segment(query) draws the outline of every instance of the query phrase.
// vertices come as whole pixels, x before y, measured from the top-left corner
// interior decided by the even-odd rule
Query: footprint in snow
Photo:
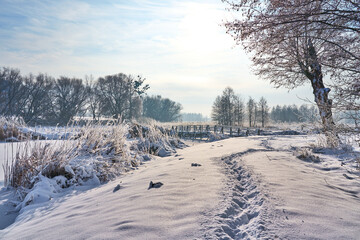
[[[119,184],[113,189],[113,193],[117,192],[116,191],[120,190],[120,184]]]
[[[343,176],[348,179],[351,180],[355,179],[354,178],[349,176],[348,175],[344,173]]]
[[[153,183],[151,180],[148,188],[148,190],[152,188],[159,188],[164,184],[160,182]]]
[[[197,163],[196,163],[192,163],[191,166],[193,167],[197,167],[202,165]]]

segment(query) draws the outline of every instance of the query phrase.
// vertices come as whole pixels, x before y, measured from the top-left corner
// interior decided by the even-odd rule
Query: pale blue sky
[[[198,112],[209,116],[214,98],[227,86],[231,86],[246,99],[251,96],[257,99],[264,95],[270,105],[283,104],[304,103],[298,97],[312,99],[310,86],[303,87],[288,93],[287,89],[275,89],[268,83],[251,74],[249,57],[237,46],[221,25],[223,19],[230,19],[234,17],[225,10],[227,6],[219,0],[194,0],[190,1],[172,0],[155,0],[84,1],[72,0],[65,1],[43,0],[0,0],[0,66],[18,67],[24,74],[44,72],[54,76],[84,77],[91,74],[96,77],[122,72],[128,74],[139,74],[146,78],[151,87],[149,94],[160,94],[181,103],[185,112]]]

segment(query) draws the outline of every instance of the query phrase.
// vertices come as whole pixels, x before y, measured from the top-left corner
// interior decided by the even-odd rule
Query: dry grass
[[[23,120],[20,118],[10,117],[6,117],[0,116],[0,141],[4,141],[14,139],[22,140],[25,138],[24,134],[21,133],[18,127],[23,126],[25,125]]]
[[[139,138],[137,145],[137,150],[143,152],[155,155],[159,155],[159,151],[171,152],[174,147],[182,147],[181,143],[177,137],[172,135],[171,131],[170,131],[165,128],[161,126],[157,125],[157,122],[153,122],[146,125],[141,125],[135,122],[130,131],[131,136]]]
[[[130,125],[122,124],[109,123],[106,125],[89,125],[80,128],[76,127],[70,128],[66,131],[72,131],[67,139],[54,141],[28,141],[21,143],[16,151],[14,161],[7,161],[4,166],[5,180],[5,186],[9,186],[17,188],[31,189],[39,178],[37,176],[41,175],[49,178],[53,178],[57,176],[63,176],[67,179],[65,184],[61,187],[66,187],[75,184],[81,184],[91,178],[96,178],[101,182],[105,182],[112,179],[122,173],[140,165],[144,159],[140,156],[147,153],[154,154],[158,154],[160,149],[167,151],[171,151],[170,147],[180,143],[175,139],[170,139],[163,128],[152,125],[144,126],[137,124]],[[130,141],[128,138],[134,138]]]
[[[11,162],[7,160],[4,169],[5,177],[4,186],[11,186],[15,188],[21,187],[30,189],[33,186],[35,177],[40,174],[50,178],[60,175],[65,175],[64,167],[69,161],[77,155],[76,149],[69,139],[65,141],[53,141],[49,142],[35,141],[27,141],[19,145],[16,150],[15,159]]]

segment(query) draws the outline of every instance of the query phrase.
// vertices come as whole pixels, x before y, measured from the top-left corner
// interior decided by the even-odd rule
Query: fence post
[[[230,127],[230,137],[232,137],[232,127]]]

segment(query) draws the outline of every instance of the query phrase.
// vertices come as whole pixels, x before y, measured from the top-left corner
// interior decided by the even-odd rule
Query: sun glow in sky
[[[43,72],[56,77],[61,75],[82,78],[86,75],[97,77],[121,72],[128,74],[141,75],[146,78],[151,87],[149,94],[159,94],[181,103],[184,107],[183,112],[198,112],[209,116],[214,99],[225,87],[230,86],[246,100],[250,96],[258,100],[263,95],[271,105],[282,104],[305,103],[298,98],[312,98],[309,86],[289,92],[285,89],[275,89],[268,83],[251,74],[251,61],[240,46],[236,46],[232,38],[226,34],[225,29],[222,25],[223,20],[233,18],[232,14],[224,10],[227,6],[220,0],[166,0],[119,0],[89,1],[69,0],[65,1],[41,0],[0,0],[0,66],[19,68],[23,74]]]

